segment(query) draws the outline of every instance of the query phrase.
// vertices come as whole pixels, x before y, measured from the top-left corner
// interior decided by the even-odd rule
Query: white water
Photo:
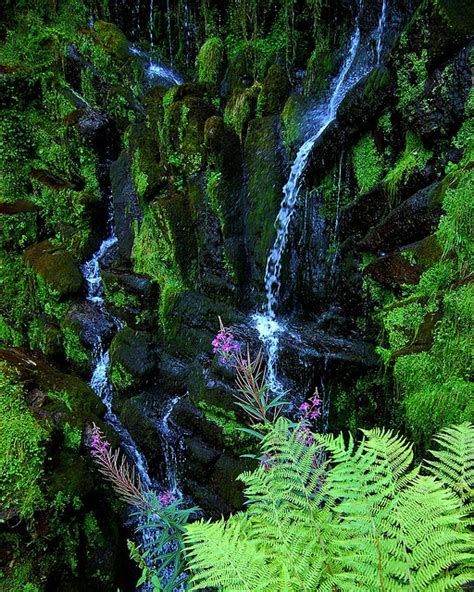
[[[385,27],[387,15],[387,0],[382,0],[382,8],[377,30],[376,40],[377,64],[380,64],[382,54],[383,46],[383,35]]]
[[[113,389],[109,379],[110,357],[110,351],[104,348],[102,335],[97,334],[92,356],[93,368],[93,373],[89,384],[94,391],[104,404],[106,408],[105,420],[114,430],[119,435],[122,447],[135,466],[142,482],[145,486],[150,487],[151,483],[146,462],[129,433],[124,427],[112,409]],[[100,272],[100,263],[110,250],[118,241],[113,229],[110,215],[109,224],[112,228],[110,236],[103,241],[97,251],[92,255],[91,259],[81,266],[81,270],[87,285],[87,292],[86,299],[94,304],[102,315],[111,317],[117,329],[121,326],[120,321],[107,313],[104,302],[104,292]]]
[[[351,89],[370,71],[369,52],[367,47],[360,48],[360,35],[359,20],[362,6],[360,2],[359,9],[347,56],[338,74],[331,85],[328,100],[311,111],[309,115],[313,118],[311,134],[300,148],[293,163],[288,180],[283,190],[283,198],[275,224],[277,235],[267,261],[265,276],[266,303],[264,312],[255,314],[253,318],[261,340],[265,346],[267,354],[267,378],[270,388],[279,394],[283,390],[277,376],[277,365],[280,334],[287,329],[282,322],[277,320],[277,309],[281,285],[281,271],[283,254],[286,246],[289,226],[294,213],[303,177],[312,149],[325,130],[336,117],[337,111],[341,103]],[[383,9],[376,36],[381,38],[385,21],[385,13]]]
[[[137,55],[145,61],[146,61],[145,70],[145,75],[148,80],[153,80],[158,79],[167,83],[171,86],[178,85],[183,83],[183,79],[175,73],[172,69],[168,68],[157,62],[153,61],[153,60],[149,53],[145,52],[130,44],[130,52]]]
[[[159,424],[159,429],[161,437],[166,470],[167,491],[170,491],[178,497],[182,497],[182,493],[179,487],[177,476],[178,461],[177,446],[177,438],[170,423],[170,417],[176,405],[182,397],[176,396],[168,402],[163,412],[163,415]]]

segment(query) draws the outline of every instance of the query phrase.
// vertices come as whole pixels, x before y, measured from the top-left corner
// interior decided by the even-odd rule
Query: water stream
[[[150,487],[151,483],[146,460],[140,452],[132,438],[112,409],[113,395],[113,388],[109,378],[110,356],[110,351],[104,343],[103,335],[98,331],[92,354],[93,373],[89,384],[94,391],[104,404],[106,408],[105,420],[119,436],[122,447],[135,467],[144,485]],[[87,285],[87,291],[86,300],[94,304],[100,316],[111,319],[117,330],[123,326],[120,320],[109,314],[105,307],[104,293],[100,270],[101,262],[118,240],[115,234],[112,222],[112,213],[110,207],[108,224],[110,234],[101,244],[99,248],[86,263],[81,266],[81,270]]]
[[[275,222],[276,238],[268,256],[264,280],[266,296],[265,311],[254,315],[254,322],[267,353],[267,377],[271,389],[279,394],[283,389],[277,375],[277,368],[280,334],[287,329],[283,320],[277,318],[277,313],[281,284],[282,258],[286,247],[289,227],[295,210],[306,167],[314,145],[329,125],[335,120],[338,108],[349,92],[371,69],[370,51],[366,44],[361,45],[361,35],[359,23],[362,7],[362,0],[360,0],[358,14],[346,57],[340,70],[332,82],[327,100],[310,110],[308,117],[311,129],[308,137],[298,151],[290,171],[288,180],[283,189],[283,199]],[[378,39],[382,37],[386,11],[385,0],[376,34]]]

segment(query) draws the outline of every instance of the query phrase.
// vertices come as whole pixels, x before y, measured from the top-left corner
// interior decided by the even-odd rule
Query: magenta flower
[[[240,351],[240,347],[238,343],[234,338],[233,334],[228,330],[221,323],[221,327],[218,333],[212,342],[213,350],[213,354],[218,354],[220,363],[224,365],[235,362],[235,355]]]
[[[177,498],[173,491],[168,490],[158,494],[158,499],[160,503],[161,507],[165,507],[171,505],[177,501]]]

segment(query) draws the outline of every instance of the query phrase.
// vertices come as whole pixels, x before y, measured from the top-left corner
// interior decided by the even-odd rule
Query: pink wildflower
[[[162,508],[170,505],[177,501],[177,498],[173,491],[168,490],[163,492],[158,495],[158,499]]]
[[[227,329],[223,325],[221,320],[221,326],[218,333],[212,342],[213,349],[213,353],[219,355],[219,360],[221,364],[234,363],[236,354],[240,351],[240,347],[238,343],[234,338],[233,334]]]

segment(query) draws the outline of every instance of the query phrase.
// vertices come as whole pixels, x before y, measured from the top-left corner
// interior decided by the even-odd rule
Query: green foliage
[[[427,50],[423,49],[420,55],[414,53],[410,53],[404,56],[403,62],[397,71],[397,93],[399,100],[398,106],[400,110],[405,109],[408,105],[413,103],[422,96],[427,78],[426,62],[428,57]]]
[[[464,276],[474,269],[474,230],[472,222],[474,218],[474,170],[468,170],[461,177],[455,186],[448,188],[443,199],[444,214],[441,220],[436,234],[445,256],[455,254],[457,258],[459,270]]]
[[[221,76],[225,49],[223,41],[218,37],[211,37],[202,45],[196,59],[197,79],[201,82],[208,82],[214,84],[218,84]]]
[[[399,158],[392,169],[388,172],[384,180],[388,190],[392,197],[396,196],[397,191],[400,185],[407,181],[412,174],[416,171],[421,171],[425,167],[427,162],[432,157],[432,152],[425,149],[420,139],[409,130],[406,136],[406,143],[404,152]]]
[[[354,146],[352,155],[354,170],[360,193],[363,193],[369,190],[380,181],[383,171],[382,162],[374,141],[372,135],[366,135],[361,138],[358,143]]]
[[[110,379],[115,389],[119,391],[125,391],[133,385],[134,379],[131,373],[119,362],[112,363],[110,374]]]
[[[5,365],[0,365],[0,499],[2,507],[6,510],[17,509],[21,518],[31,518],[34,512],[43,506],[44,500],[40,485],[45,455],[43,444],[47,434],[30,411],[25,400],[25,392]]]
[[[62,328],[63,340],[63,346],[65,354],[67,360],[75,364],[80,367],[86,366],[89,362],[89,353],[81,342],[80,337],[76,328],[66,323]]]
[[[252,440],[252,436],[242,430],[243,426],[237,419],[234,411],[228,410],[212,405],[201,400],[198,404],[199,407],[203,412],[206,418],[221,428],[224,438],[224,442],[229,449]]]
[[[298,427],[292,429],[287,419],[280,419],[262,442],[262,452],[268,461],[252,473],[239,476],[246,486],[248,510],[216,523],[201,521],[188,525],[185,538],[187,556],[192,573],[192,590],[216,587],[226,592],[263,591],[285,592],[307,590],[399,590],[404,587],[414,591],[458,589],[472,579],[472,536],[464,502],[473,494],[474,426],[466,424],[442,433],[439,438],[444,449],[430,469],[437,477],[422,475],[419,467],[411,468],[413,457],[411,444],[393,432],[376,429],[367,432],[357,447],[351,437],[347,445],[342,436],[316,435],[314,445],[304,445]],[[462,498],[450,488],[459,481],[462,485]]]

